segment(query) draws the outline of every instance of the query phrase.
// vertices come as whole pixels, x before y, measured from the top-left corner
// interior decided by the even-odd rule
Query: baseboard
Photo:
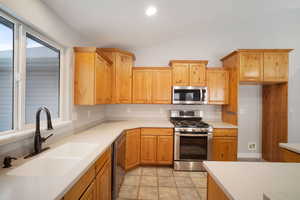
[[[238,158],[251,158],[260,159],[262,156],[262,154],[260,153],[238,153]]]

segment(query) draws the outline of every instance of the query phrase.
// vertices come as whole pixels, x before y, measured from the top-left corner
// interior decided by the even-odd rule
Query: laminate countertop
[[[205,161],[204,166],[210,175],[224,192],[229,199],[234,200],[263,200],[263,195],[272,200],[277,200],[281,199],[288,200],[299,200],[300,196],[299,184],[300,174],[300,163],[285,163],[263,162],[225,162]]]
[[[280,143],[279,146],[290,151],[300,154],[300,143]]]
[[[54,144],[50,145],[51,149],[40,154],[28,160],[20,159],[14,162],[14,167],[9,169],[0,169],[0,200],[16,200],[20,199],[25,200],[46,200],[61,199],[63,196],[76,182],[94,163],[101,155],[115,140],[123,131],[128,129],[148,127],[169,128],[174,128],[173,124],[168,121],[158,121],[108,121],[92,128],[70,136],[65,138]],[[49,154],[52,160],[58,152],[62,150],[69,154],[80,155],[80,156],[76,163],[75,167],[70,164],[72,160],[60,157],[53,162],[49,161]],[[235,126],[221,122],[208,122],[215,128],[235,128]],[[88,153],[82,153],[80,149],[73,149],[77,145]],[[64,145],[68,145],[65,149],[61,149]],[[23,168],[23,172],[19,167]]]

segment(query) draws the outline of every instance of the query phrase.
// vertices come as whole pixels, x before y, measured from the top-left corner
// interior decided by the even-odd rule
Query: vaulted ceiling
[[[149,46],[190,34],[197,34],[200,36],[212,32],[221,32],[237,26],[246,27],[250,30],[254,30],[264,24],[279,19],[283,15],[296,13],[300,13],[300,0],[41,0],[50,8],[63,20],[86,38],[95,42],[95,45],[103,47],[107,46],[114,47],[119,47],[129,49]],[[158,12],[155,16],[149,17],[145,15],[145,10],[149,5],[153,5],[157,7]]]

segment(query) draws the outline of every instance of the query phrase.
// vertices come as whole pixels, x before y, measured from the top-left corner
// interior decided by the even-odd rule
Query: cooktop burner
[[[176,127],[193,128],[209,128],[209,125],[206,123],[201,120],[203,119],[197,119],[199,120],[195,119],[171,119],[171,121],[175,126]]]

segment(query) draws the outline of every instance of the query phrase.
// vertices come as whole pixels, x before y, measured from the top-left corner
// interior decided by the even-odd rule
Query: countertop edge
[[[299,144],[299,147],[300,147],[300,144],[298,143],[279,143],[279,146],[282,148],[286,149],[295,153],[300,154],[300,148],[295,148],[297,147],[289,146],[295,144]]]

